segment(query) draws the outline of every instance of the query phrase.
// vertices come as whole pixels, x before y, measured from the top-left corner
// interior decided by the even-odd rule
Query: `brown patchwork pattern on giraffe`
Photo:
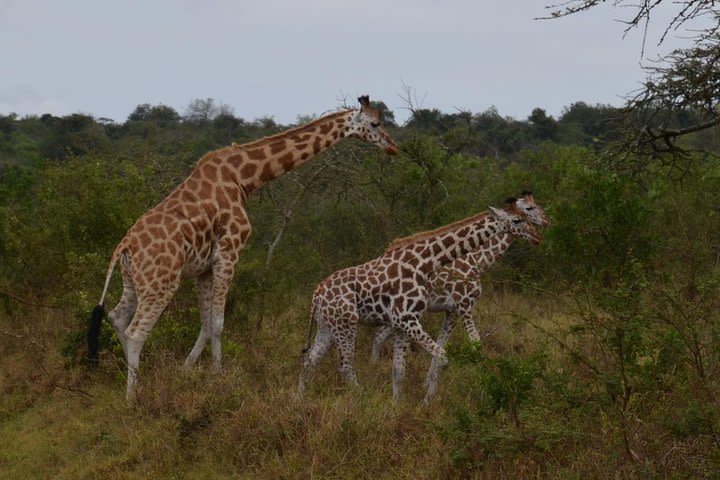
[[[97,362],[97,338],[104,313],[104,302],[112,272],[120,259],[123,282],[123,293],[119,304],[109,313],[108,318],[120,340],[128,363],[127,398],[131,398],[138,368],[140,351],[150,331],[184,277],[196,278],[201,322],[200,334],[185,363],[188,367],[197,360],[207,342],[211,340],[214,368],[219,369],[221,365],[220,338],[224,322],[224,305],[239,254],[252,232],[245,210],[246,198],[265,183],[294,168],[345,138],[354,137],[375,145],[390,155],[398,153],[398,148],[380,124],[380,112],[372,108],[368,96],[360,96],[360,109],[337,111],[304,125],[248,144],[234,145],[210,152],[201,158],[192,172],[167,198],[136,221],[114,251],[99,304],[92,313],[88,332],[89,358]]]
[[[317,364],[334,343],[337,349],[340,373],[349,384],[356,385],[357,381],[354,369],[354,352],[358,323],[391,326],[395,336],[393,356],[393,394],[396,399],[400,394],[400,385],[404,376],[404,357],[409,347],[410,339],[414,340],[442,364],[446,363],[445,352],[425,331],[420,323],[420,317],[426,308],[428,297],[427,282],[435,270],[476,249],[497,235],[508,234],[524,237],[537,244],[541,241],[533,226],[528,223],[513,199],[504,210],[494,209],[432,231],[419,233],[393,243],[393,247],[377,258],[363,264],[335,272],[320,283],[313,294],[309,324],[309,334],[314,319],[318,327],[314,341],[306,350],[297,390],[301,396],[312,377]]]
[[[472,341],[479,341],[480,337],[473,320],[474,308],[482,292],[479,276],[502,257],[516,237],[511,234],[500,234],[485,242],[479,249],[457,259],[448,265],[434,272],[428,282],[428,301],[427,312],[444,312],[445,316],[437,341],[439,346],[444,348],[459,318]],[[544,211],[535,201],[531,192],[523,191],[516,203],[518,208],[527,219],[535,225],[545,226],[549,223]],[[424,402],[428,404],[436,392],[439,374],[439,364],[433,357],[425,382],[427,391]],[[386,325],[380,327],[373,340],[371,361],[377,363],[382,346],[393,334],[393,328]]]

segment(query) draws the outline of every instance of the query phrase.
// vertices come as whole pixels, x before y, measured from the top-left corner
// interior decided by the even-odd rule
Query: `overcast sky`
[[[211,97],[234,108],[235,115],[249,120],[270,115],[279,123],[293,123],[299,115],[319,114],[338,107],[343,96],[352,101],[362,93],[385,102],[400,121],[407,117],[402,99],[403,84],[411,86],[422,106],[452,113],[457,107],[479,113],[494,105],[502,115],[524,120],[536,106],[556,117],[574,101],[620,105],[623,95],[637,88],[645,77],[640,64],[685,42],[673,37],[658,49],[655,45],[668,18],[658,11],[650,29],[644,61],[641,57],[642,31],[635,31],[623,40],[623,25],[613,19],[625,18],[631,13],[608,6],[587,13],[553,21],[532,19],[546,13],[544,0],[112,0],[0,0],[0,113],[64,115],[79,112],[123,122],[139,103],[166,104],[182,113],[192,99]]]

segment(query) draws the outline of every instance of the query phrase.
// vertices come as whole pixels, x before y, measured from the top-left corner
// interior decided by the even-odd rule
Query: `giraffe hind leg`
[[[150,331],[169,302],[179,283],[179,274],[172,282],[168,281],[166,288],[142,293],[138,292],[139,301],[134,317],[124,332],[126,344],[126,356],[128,367],[128,373],[126,393],[126,399],[131,400],[135,394],[135,385],[138,374],[140,353]]]
[[[123,281],[123,293],[121,298],[117,305],[108,315],[108,320],[114,329],[123,349],[127,358],[127,347],[125,333],[124,333],[136,312],[138,304],[137,296],[134,284],[129,275],[124,270],[122,275]]]
[[[351,313],[339,323],[345,328],[338,328],[338,323],[331,328],[336,344],[338,355],[338,370],[346,383],[353,387],[359,386],[354,366],[354,358],[358,319],[356,313]]]
[[[195,364],[211,336],[212,324],[211,326],[212,304],[212,289],[213,279],[212,274],[206,274],[197,278],[196,282],[198,297],[201,322],[201,328],[197,339],[192,349],[184,363],[184,367],[188,368]]]
[[[410,339],[404,332],[398,331],[394,334],[393,350],[392,373],[392,379],[393,397],[395,401],[399,401],[401,394],[402,383],[404,379],[406,367],[406,355],[410,345]]]
[[[372,344],[371,362],[375,363],[379,360],[382,348],[385,343],[393,333],[392,327],[388,325],[384,325],[379,327],[377,332],[373,339]]]
[[[318,363],[327,353],[334,342],[333,336],[328,328],[319,321],[316,335],[313,344],[304,355],[298,385],[298,395],[303,396],[310,381],[311,381]]]

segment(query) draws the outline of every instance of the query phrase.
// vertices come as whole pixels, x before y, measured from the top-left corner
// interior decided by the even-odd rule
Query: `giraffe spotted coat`
[[[380,125],[380,112],[372,108],[368,96],[359,97],[360,108],[332,113],[307,124],[251,143],[230,146],[210,152],[200,159],[193,171],[167,198],[137,220],[117,246],[111,260],[101,298],[91,317],[88,332],[89,358],[97,362],[98,336],[104,312],[104,303],[111,275],[116,263],[120,260],[123,283],[123,293],[118,305],[109,313],[108,318],[120,340],[128,363],[126,398],[132,397],[142,347],[148,335],[179,285],[181,278],[196,278],[202,330],[184,364],[189,367],[197,360],[207,343],[211,342],[214,368],[219,369],[221,365],[220,339],[224,323],[224,308],[227,294],[239,255],[252,230],[245,210],[246,198],[262,185],[301,164],[345,138],[355,137],[375,145],[389,154],[397,154],[398,148]]]
[[[304,358],[297,391],[302,395],[315,370],[316,365],[334,343],[337,349],[340,373],[348,384],[358,384],[354,368],[354,355],[357,327],[360,322],[370,325],[390,325],[394,331],[393,393],[397,399],[404,371],[404,354],[412,339],[441,362],[445,362],[445,351],[429,336],[420,323],[420,318],[427,305],[428,292],[426,284],[433,271],[476,249],[485,242],[499,234],[509,233],[526,238],[533,242],[540,241],[534,228],[526,221],[515,203],[511,202],[504,210],[493,209],[433,231],[414,235],[405,240],[405,244],[377,258],[358,266],[347,268],[333,273],[319,284],[312,298],[310,321],[318,323],[314,342],[307,350]]]
[[[492,238],[478,249],[463,256],[446,266],[434,272],[429,279],[428,312],[444,312],[445,316],[437,340],[438,345],[444,347],[459,319],[472,341],[479,341],[480,337],[473,319],[474,308],[482,292],[479,276],[502,257],[516,237],[510,234],[501,234]],[[517,201],[517,206],[530,222],[543,227],[549,223],[543,209],[536,203],[531,192],[523,191]],[[379,358],[382,345],[392,336],[393,328],[386,325],[380,327],[373,340],[371,360],[375,363]],[[426,379],[427,392],[424,400],[426,404],[431,400],[435,393],[438,381],[439,367],[437,360],[433,357]],[[387,250],[393,249],[392,244]]]

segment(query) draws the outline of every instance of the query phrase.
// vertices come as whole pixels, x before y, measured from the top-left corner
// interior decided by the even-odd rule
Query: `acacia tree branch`
[[[545,20],[561,18],[585,12],[600,6],[610,4],[615,8],[634,9],[634,13],[628,18],[620,21],[626,25],[623,35],[623,38],[633,29],[642,25],[644,31],[642,49],[644,50],[648,27],[653,13],[662,4],[671,3],[676,12],[666,26],[658,42],[658,46],[664,42],[671,31],[677,31],[686,24],[689,31],[694,31],[700,40],[708,38],[717,33],[720,26],[720,16],[715,5],[716,0],[611,0],[568,0],[560,3],[546,5],[545,9],[549,11],[549,15],[537,17],[534,20]],[[704,21],[705,25],[699,29],[692,30],[689,25],[696,21]],[[715,23],[707,25],[708,18]]]
[[[328,168],[329,164],[325,162],[318,168],[308,180],[301,185],[301,189],[298,191],[288,207],[281,210],[283,219],[281,225],[274,238],[269,244],[265,264],[265,270],[268,271],[275,251],[283,236],[289,222],[298,203],[315,183],[320,176],[320,174]],[[273,196],[273,200],[277,205],[277,202]]]
[[[402,87],[402,93],[398,94],[398,95],[405,105],[402,109],[408,110],[411,114],[410,118],[413,118],[421,108],[427,95],[427,92],[420,101],[418,100],[417,95],[412,86],[401,81]]]

